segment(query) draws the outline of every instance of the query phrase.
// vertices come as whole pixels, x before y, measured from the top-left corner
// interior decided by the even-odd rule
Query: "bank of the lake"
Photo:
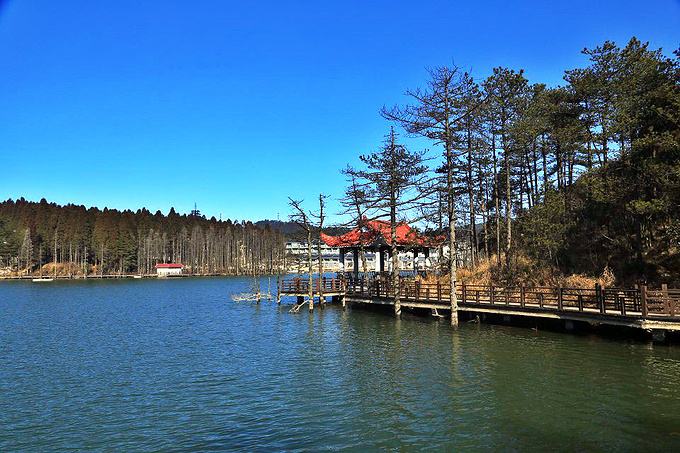
[[[142,450],[282,450],[334,448],[543,449],[669,450],[680,446],[680,347],[490,325],[465,324],[455,332],[446,323],[406,315],[401,321],[383,314],[335,307],[292,315],[274,303],[234,303],[229,295],[249,290],[249,278],[213,278],[207,279],[88,281],[57,281],[46,284],[3,282],[0,288],[0,451],[61,451],[73,449]]]

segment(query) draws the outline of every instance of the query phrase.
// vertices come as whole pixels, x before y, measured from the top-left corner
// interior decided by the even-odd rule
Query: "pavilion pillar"
[[[353,253],[353,269],[355,280],[358,280],[359,276],[359,253],[358,248],[354,247],[352,251]]]
[[[339,250],[339,257],[340,263],[343,273],[345,272],[345,256],[346,250],[341,248]]]
[[[417,274],[417,267],[418,251],[419,250],[415,249],[413,251],[413,266],[414,276],[418,275]]]
[[[385,261],[384,250],[382,249],[378,249],[379,257],[379,273],[382,274],[385,272]]]

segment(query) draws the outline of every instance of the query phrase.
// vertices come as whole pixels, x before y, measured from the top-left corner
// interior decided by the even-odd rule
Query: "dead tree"
[[[323,307],[324,299],[323,276],[324,273],[322,250],[322,244],[321,235],[323,228],[325,217],[324,211],[325,203],[325,199],[328,197],[320,193],[319,198],[319,210],[317,218],[318,218],[318,231],[319,233],[317,241],[317,253],[319,277],[318,284],[319,298],[319,302]]]
[[[314,293],[313,276],[314,272],[312,254],[313,246],[312,237],[315,229],[321,234],[325,217],[324,209],[326,196],[320,193],[319,200],[319,204],[320,208],[319,212],[306,211],[302,206],[303,200],[295,200],[289,197],[289,204],[294,211],[290,216],[291,221],[295,222],[304,232],[307,238],[308,280],[308,288],[309,310],[312,311],[314,307]],[[322,282],[323,270],[323,265],[321,251],[321,242],[319,236],[319,241],[317,245],[319,280],[319,302],[323,296]]]
[[[366,182],[361,182],[358,176],[358,170],[349,166],[341,172],[347,177],[348,186],[345,191],[345,196],[341,199],[341,203],[345,210],[340,215],[350,215],[352,220],[345,226],[355,226],[360,232],[364,231],[365,225],[371,209],[375,207],[369,197],[370,189]],[[362,263],[363,273],[367,271],[367,263],[364,243],[359,240],[359,255]],[[358,262],[353,264],[358,267]]]

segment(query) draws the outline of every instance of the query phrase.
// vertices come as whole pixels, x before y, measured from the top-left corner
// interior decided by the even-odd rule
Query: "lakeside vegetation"
[[[680,49],[671,57],[633,37],[623,49],[609,40],[596,48],[582,50],[589,60],[587,67],[565,70],[563,86],[550,87],[542,83],[530,83],[523,71],[497,66],[489,77],[479,81],[456,65],[432,68],[423,87],[406,90],[407,104],[381,108],[381,115],[393,124],[379,149],[358,155],[359,166],[349,165],[341,171],[347,178],[347,187],[342,203],[351,225],[362,231],[368,219],[389,219],[390,237],[385,237],[393,263],[389,280],[396,315],[400,315],[400,273],[395,231],[401,222],[417,223],[447,242],[449,261],[439,263],[437,281],[448,281],[452,325],[457,325],[457,282],[460,272],[468,283],[497,284],[503,286],[543,284],[547,281],[563,281],[574,273],[573,281],[626,285],[643,282],[651,284],[680,283]],[[292,219],[301,222],[307,231],[323,229],[323,194],[317,211],[302,209],[302,200],[291,199]],[[400,127],[406,135],[423,139],[442,154],[408,148],[393,126]],[[313,268],[309,264],[309,285],[311,289]]]
[[[354,213],[354,223],[360,226],[364,215],[398,221],[415,221],[436,234],[446,233],[458,259],[447,265],[455,281],[457,265],[465,267],[469,279],[481,264],[485,280],[504,284],[530,280],[529,273],[561,275],[578,274],[628,285],[642,280],[652,283],[680,284],[680,52],[668,56],[633,37],[624,48],[610,42],[582,52],[590,59],[587,67],[565,70],[563,86],[553,87],[528,81],[522,70],[498,67],[484,80],[475,80],[471,74],[453,66],[431,69],[424,87],[406,91],[407,105],[382,108],[382,115],[410,136],[421,137],[443,153],[439,157],[408,150],[392,130],[377,153],[360,156],[360,168],[348,167],[347,215]],[[429,178],[411,175],[402,169],[416,167],[427,161]]]
[[[71,204],[63,206],[45,201],[32,202],[21,199],[15,201],[9,200],[0,203],[0,269],[5,275],[38,274],[40,264],[45,265],[44,272],[60,275],[153,273],[155,263],[176,262],[186,264],[185,272],[196,274],[227,274],[231,275],[273,273],[283,261],[284,239],[280,233],[266,226],[260,227],[250,222],[223,221],[205,218],[197,209],[188,214],[178,214],[172,208],[166,216],[159,211],[152,213],[146,209],[120,211],[113,209],[88,208]]]

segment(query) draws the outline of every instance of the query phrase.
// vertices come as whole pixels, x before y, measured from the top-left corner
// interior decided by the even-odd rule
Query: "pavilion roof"
[[[331,247],[346,248],[362,246],[371,246],[377,243],[383,243],[387,245],[391,245],[391,231],[390,222],[379,220],[368,220],[364,219],[363,228],[356,228],[344,234],[337,236],[332,236],[321,233],[321,238],[324,243]],[[431,247],[436,246],[442,243],[444,239],[440,237],[434,238],[421,235],[415,230],[407,224],[402,222],[397,225],[396,230],[396,240],[398,246],[423,247]]]

